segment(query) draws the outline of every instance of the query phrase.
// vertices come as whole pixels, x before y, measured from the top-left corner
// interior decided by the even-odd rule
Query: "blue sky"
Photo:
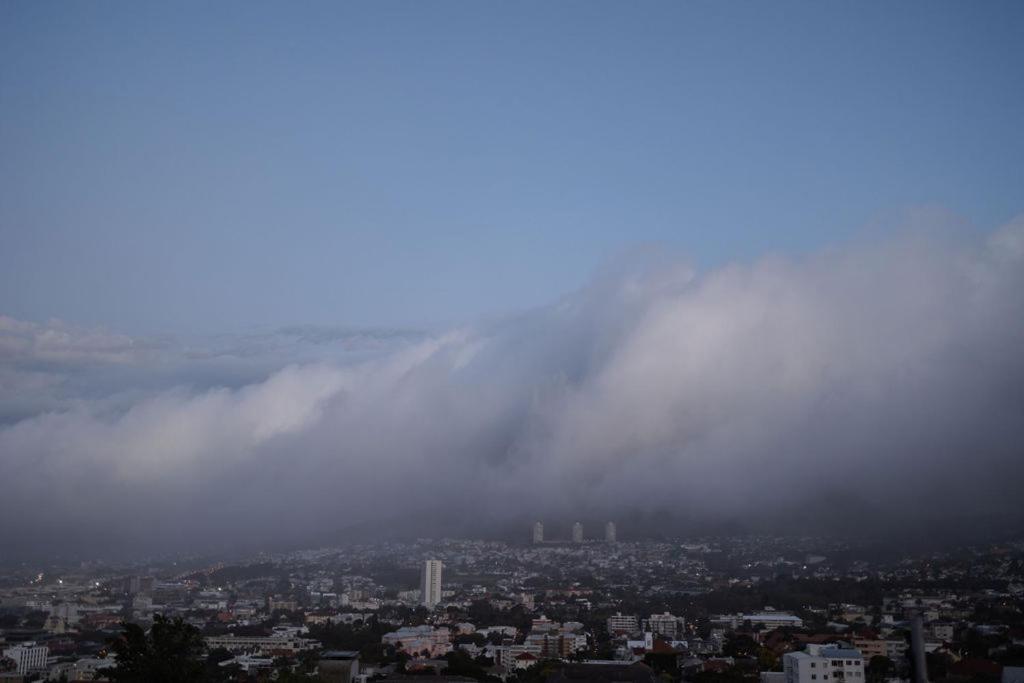
[[[0,11],[0,313],[32,321],[54,317],[134,332],[217,331],[286,324],[425,325],[543,304],[582,285],[600,265],[639,245],[662,245],[708,267],[769,252],[799,253],[889,230],[908,207],[938,206],[962,218],[961,231],[986,233],[1024,210],[1024,5],[1018,2],[730,3],[667,2],[447,3],[48,3],[7,1]]]

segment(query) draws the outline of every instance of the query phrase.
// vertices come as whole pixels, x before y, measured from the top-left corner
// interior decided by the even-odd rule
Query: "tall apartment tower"
[[[433,609],[441,601],[442,563],[440,560],[426,560],[425,563],[421,583],[421,604],[425,606],[429,609]]]
[[[574,522],[572,529],[572,541],[575,543],[583,543],[583,525],[579,522]]]
[[[544,533],[543,522],[537,521],[533,526],[532,539],[535,544],[543,543],[544,539]]]
[[[614,522],[610,521],[605,524],[605,541],[608,543],[616,543],[617,539],[617,535],[616,526]]]

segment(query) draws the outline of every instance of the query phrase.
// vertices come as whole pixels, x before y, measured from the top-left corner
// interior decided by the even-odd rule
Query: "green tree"
[[[895,666],[892,660],[885,656],[877,655],[871,658],[866,668],[865,673],[868,683],[883,683],[886,679],[895,675]]]
[[[105,670],[105,674],[111,681],[129,683],[175,683],[183,681],[195,681],[199,682],[212,680],[204,660],[205,644],[199,630],[179,618],[172,620],[158,614],[148,633],[135,623],[122,623],[122,636],[110,640],[110,650],[116,657],[116,665]]]

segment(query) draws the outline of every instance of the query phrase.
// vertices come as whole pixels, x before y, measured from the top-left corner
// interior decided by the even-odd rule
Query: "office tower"
[[[575,543],[583,543],[583,525],[579,522],[575,522],[572,528],[572,541]]]
[[[544,539],[543,522],[537,521],[533,526],[533,543],[543,543]]]
[[[617,537],[616,526],[614,522],[608,521],[605,526],[605,541],[608,543],[614,543],[617,541]]]
[[[421,604],[425,606],[429,609],[433,609],[441,600],[441,585],[442,563],[440,560],[427,560],[424,566],[421,584]]]

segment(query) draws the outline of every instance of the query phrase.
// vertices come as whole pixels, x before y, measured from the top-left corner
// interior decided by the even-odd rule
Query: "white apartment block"
[[[864,683],[864,658],[859,650],[843,648],[833,645],[809,645],[805,651],[787,653],[782,657],[786,683]]]
[[[26,642],[13,647],[3,650],[3,656],[12,659],[16,664],[16,673],[23,675],[33,672],[45,671],[47,667],[47,662],[49,651],[48,647],[31,642]]]

